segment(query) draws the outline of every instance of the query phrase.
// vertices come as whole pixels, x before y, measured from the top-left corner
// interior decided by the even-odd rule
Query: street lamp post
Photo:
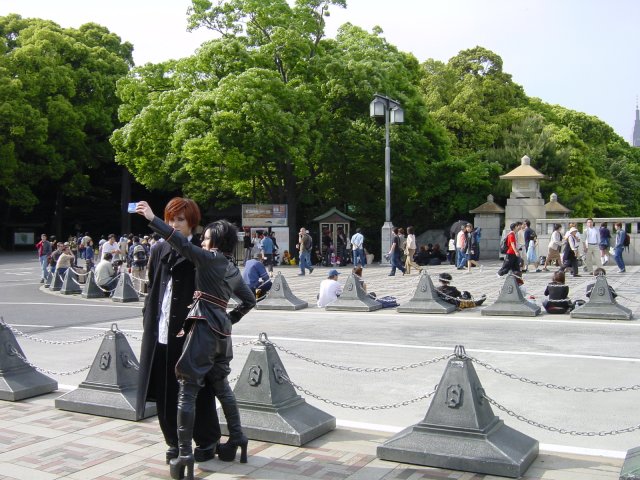
[[[404,123],[404,112],[399,102],[381,94],[376,93],[373,100],[370,104],[370,117],[384,117],[385,121],[385,221],[382,227],[381,236],[381,264],[388,264],[389,260],[384,257],[389,250],[391,246],[391,235],[393,227],[391,220],[391,187],[390,138],[390,124],[397,124]]]

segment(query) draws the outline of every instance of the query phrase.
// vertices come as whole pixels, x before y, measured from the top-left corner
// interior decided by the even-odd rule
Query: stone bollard
[[[239,378],[234,388],[234,392],[240,412],[243,431],[251,439],[296,446],[302,445],[334,429],[337,423],[334,417],[310,405],[296,393],[294,387],[287,381],[288,375],[273,345],[269,342],[266,333],[260,333],[261,345],[254,346],[249,354]],[[218,413],[223,434],[228,434],[225,418],[221,408]]]
[[[112,301],[117,302],[130,302],[139,301],[139,297],[133,286],[131,279],[128,273],[122,272],[120,276],[119,280],[112,297]]]
[[[78,276],[76,272],[72,268],[68,268],[65,274],[64,280],[60,289],[60,293],[66,295],[74,294],[78,294],[82,292],[82,290],[78,282]]]
[[[60,291],[62,287],[63,279],[61,275],[60,274],[59,270],[56,270],[53,274],[52,281],[50,285],[50,290],[53,291]]]
[[[49,393],[58,389],[58,382],[39,372],[32,366],[28,362],[13,333],[2,317],[0,317],[0,400],[15,401]]]
[[[309,307],[308,303],[300,299],[293,294],[286,280],[282,274],[279,271],[273,280],[272,287],[267,294],[266,297],[257,303],[256,309],[261,310],[297,310]]]
[[[45,288],[50,288],[51,284],[53,280],[53,275],[51,271],[49,270],[48,269],[45,280],[44,285]]]
[[[136,408],[137,404],[137,396],[139,364],[124,334],[118,330],[117,325],[113,324],[110,331],[106,333],[104,338],[86,378],[76,389],[63,395],[55,400],[55,405],[58,409],[127,420],[137,421],[156,414],[157,410],[154,403],[146,403],[144,418],[139,415],[140,409]]]
[[[518,286],[515,275],[509,274],[506,279],[503,285],[499,295],[495,303],[484,308],[481,313],[482,315],[497,316],[501,315],[512,316],[537,316],[541,311],[541,307],[538,305],[525,299],[521,291]]]
[[[633,315],[632,311],[626,307],[617,303],[610,290],[607,280],[605,276],[597,276],[594,287],[587,303],[574,309],[570,314],[571,318],[584,318],[614,320],[628,320],[632,319]]]
[[[325,307],[326,310],[349,311],[374,311],[382,308],[381,304],[366,294],[361,285],[359,280],[354,274],[350,274],[346,282],[341,295],[334,301]]]
[[[618,480],[640,480],[640,446],[632,449],[628,450],[624,463],[622,467],[620,476]]]
[[[456,346],[456,356],[449,361],[424,419],[419,423],[405,429],[377,448],[377,457],[384,460],[516,478],[522,476],[538,454],[538,441],[523,434],[505,425],[493,412],[471,361],[466,355],[462,346]]]
[[[412,298],[407,303],[396,308],[399,313],[418,313],[445,314],[450,313],[456,310],[456,306],[446,302],[439,297],[436,289],[429,275],[424,271],[421,275],[415,292]]]
[[[93,271],[89,271],[87,280],[82,290],[82,294],[81,294],[83,298],[105,298],[105,293],[100,288],[97,284],[95,280],[95,275]]]

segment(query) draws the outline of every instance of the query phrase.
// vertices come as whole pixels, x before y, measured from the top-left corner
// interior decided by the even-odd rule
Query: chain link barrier
[[[68,371],[58,372],[45,369],[34,364],[30,362],[13,347],[11,347],[11,354],[14,355],[26,364],[40,372],[48,375],[67,376],[74,375],[85,371],[91,368],[91,364],[81,368],[72,371]]]
[[[474,357],[469,356],[465,354],[462,358],[466,358],[474,363],[483,367],[488,370],[513,380],[517,380],[524,383],[546,388],[551,389],[569,392],[586,393],[608,393],[617,392],[636,391],[640,390],[640,384],[630,385],[631,386],[608,387],[577,387],[562,385],[558,385],[530,379],[513,373],[508,372],[493,366]]]
[[[415,398],[394,404],[387,404],[368,406],[362,406],[340,402],[334,401],[315,394],[291,381],[286,375],[281,375],[282,380],[289,384],[297,390],[310,397],[328,404],[347,409],[369,411],[385,410],[403,407],[407,406],[425,399],[429,398],[435,394],[437,387],[435,387],[433,391]]]
[[[38,343],[48,344],[53,345],[67,345],[78,344],[88,342],[104,336],[108,331],[108,329],[92,336],[80,339],[74,340],[65,341],[53,340],[49,340],[27,334],[15,328],[10,325],[6,324],[7,327],[16,335]]]
[[[388,367],[355,367],[329,363],[313,359],[285,348],[268,340],[261,343],[269,345],[284,353],[309,363],[323,367],[333,369],[344,371],[364,373],[373,373],[396,372],[431,365],[450,358],[454,355],[452,354],[448,354],[433,358],[433,359],[411,364]]]
[[[598,436],[602,437],[628,433],[640,430],[640,424],[630,427],[615,430],[603,431],[585,431],[567,430],[567,429],[550,426],[537,422],[515,412],[500,404],[485,393],[482,395],[489,403],[510,416],[535,427],[552,432],[568,435],[593,437]]]

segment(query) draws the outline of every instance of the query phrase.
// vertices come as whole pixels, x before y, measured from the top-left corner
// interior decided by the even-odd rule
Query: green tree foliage
[[[90,172],[113,162],[113,155],[108,139],[115,126],[118,100],[115,96],[115,84],[117,79],[124,75],[132,64],[132,46],[99,25],[87,24],[77,29],[64,29],[52,22],[38,19],[25,19],[15,15],[0,18],[0,196],[5,208],[9,206],[17,207],[26,212],[30,211],[52,191],[58,194],[58,203],[65,197],[79,196],[87,193],[91,185]]]
[[[413,56],[399,51],[385,40],[378,29],[371,34],[353,25],[344,24],[335,40],[324,39],[324,17],[331,7],[344,7],[344,1],[299,0],[292,6],[285,0],[235,0],[213,4],[205,0],[194,0],[189,19],[189,28],[208,27],[221,36],[205,44],[190,58],[135,69],[118,84],[118,94],[123,102],[119,116],[126,124],[111,136],[118,162],[126,166],[140,182],[151,188],[180,188],[202,202],[216,201],[219,206],[251,201],[253,195],[260,202],[288,203],[290,225],[295,228],[299,211],[301,222],[331,206],[343,207],[365,225],[382,223],[384,208],[384,126],[367,117],[368,105],[377,91],[398,99],[405,110],[408,124],[392,128],[393,195],[398,211],[393,214],[401,223],[417,217],[431,198],[427,187],[433,180],[427,163],[446,158],[447,142],[444,130],[428,116],[418,87],[421,66]]]
[[[626,142],[614,133],[610,127],[595,117],[527,97],[522,89],[502,69],[502,60],[498,55],[479,46],[461,52],[446,63],[430,60],[423,63],[420,85],[427,107],[447,131],[452,145],[450,157],[437,165],[442,173],[455,170],[456,176],[439,185],[440,191],[465,191],[465,196],[453,199],[454,205],[442,205],[450,219],[481,203],[487,193],[494,193],[498,202],[504,202],[510,191],[510,182],[499,182],[498,177],[516,167],[524,154],[528,155],[536,168],[548,177],[541,185],[545,199],[555,191],[563,203],[579,216],[637,215],[640,196],[634,190],[638,183],[638,156]]]

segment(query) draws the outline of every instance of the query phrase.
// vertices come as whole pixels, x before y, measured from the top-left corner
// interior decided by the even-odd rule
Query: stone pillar
[[[498,257],[500,240],[502,231],[502,218],[505,210],[494,202],[494,197],[488,194],[487,202],[469,212],[475,214],[473,223],[475,227],[481,228],[480,251],[480,259],[494,259]]]

